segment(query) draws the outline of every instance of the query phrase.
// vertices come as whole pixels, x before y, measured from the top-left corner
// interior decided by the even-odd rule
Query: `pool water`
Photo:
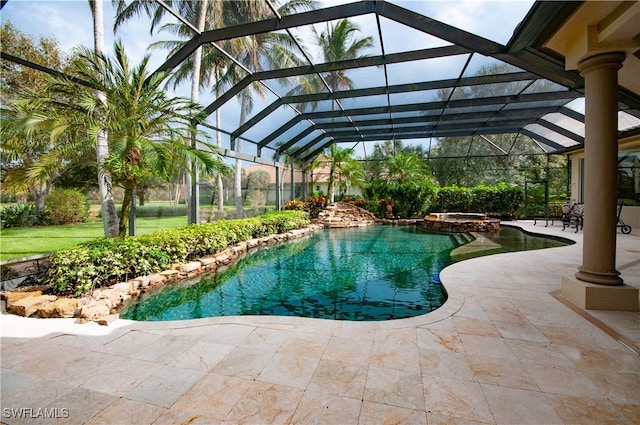
[[[267,315],[292,316],[359,321],[377,321],[413,317],[435,310],[447,300],[446,292],[438,278],[440,270],[457,260],[482,255],[477,249],[451,257],[453,251],[474,240],[470,235],[431,233],[420,227],[373,226],[364,228],[323,230],[308,238],[254,251],[224,271],[172,284],[144,294],[121,312],[120,317],[127,319],[153,321],[190,319],[208,317],[243,315]],[[566,245],[556,240],[528,235],[517,229],[502,227],[498,234],[491,236],[493,242],[487,253],[503,252]]]

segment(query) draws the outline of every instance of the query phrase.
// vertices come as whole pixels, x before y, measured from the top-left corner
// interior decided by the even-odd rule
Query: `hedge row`
[[[120,238],[103,238],[69,249],[56,252],[51,258],[51,266],[41,280],[42,284],[51,285],[54,291],[61,294],[72,294],[78,296],[95,288],[106,286],[131,278],[161,271],[175,264],[183,263],[215,254],[238,242],[285,232],[306,226],[309,222],[306,213],[297,211],[282,211],[248,219],[226,220],[162,231],[136,237]]]
[[[379,218],[407,218],[424,217],[429,211],[433,202],[437,195],[437,187],[430,182],[426,181],[390,185],[385,182],[376,182],[368,184],[364,189],[364,193],[367,200],[366,208]]]
[[[453,186],[446,187],[438,189],[437,198],[431,209],[432,212],[476,212],[485,213],[495,217],[510,218],[515,218],[517,215],[517,211],[524,199],[523,188],[502,183],[494,186],[490,186],[480,185],[472,188],[468,188]]]

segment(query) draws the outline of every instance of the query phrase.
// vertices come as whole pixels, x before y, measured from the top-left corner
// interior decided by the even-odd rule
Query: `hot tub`
[[[460,213],[451,212],[447,213],[434,213],[424,218],[424,223],[427,228],[438,231],[459,233],[460,232],[496,232],[500,229],[500,219],[491,218],[481,213]]]

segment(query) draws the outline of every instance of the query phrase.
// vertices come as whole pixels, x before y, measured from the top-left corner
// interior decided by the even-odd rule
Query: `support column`
[[[617,74],[625,57],[624,53],[607,53],[591,57],[582,61],[578,68],[585,81],[585,100],[586,104],[585,119],[585,194],[583,262],[575,276],[579,279],[587,282],[605,285],[619,285],[623,283],[615,267],[616,253],[616,231],[618,123],[617,116],[617,92],[618,88]]]
[[[282,203],[281,199],[282,189],[280,175],[280,167],[276,166],[275,174],[276,184],[276,210],[278,211],[282,210]]]
[[[602,53],[580,61],[578,68],[585,81],[585,136],[584,215],[583,262],[574,276],[562,276],[562,295],[581,308],[611,310],[638,311],[638,289],[623,284],[620,274],[616,269],[616,229],[618,124],[617,119],[617,71],[621,68],[625,53]]]

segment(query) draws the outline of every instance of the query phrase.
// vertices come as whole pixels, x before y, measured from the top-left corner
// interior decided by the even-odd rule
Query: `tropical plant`
[[[114,48],[114,59],[87,49],[79,49],[79,59],[74,62],[75,73],[91,87],[80,86],[65,77],[53,78],[47,88],[47,96],[29,100],[38,112],[25,120],[25,128],[38,127],[49,129],[52,140],[69,131],[80,137],[82,131],[86,132],[83,141],[94,140],[97,133],[105,131],[109,137],[110,153],[102,167],[111,174],[114,183],[124,188],[124,198],[120,215],[119,233],[122,237],[126,234],[129,212],[135,190],[142,183],[157,180],[169,180],[176,170],[185,166],[188,158],[196,162],[205,173],[212,173],[225,169],[225,165],[216,157],[192,147],[185,141],[190,139],[193,130],[191,119],[201,113],[201,108],[187,99],[168,97],[162,88],[167,76],[164,72],[150,75],[149,56],[145,56],[137,67],[131,67],[122,44],[116,41]],[[95,95],[95,88],[105,95],[104,101]],[[214,152],[215,147],[202,142]]]
[[[199,46],[189,58],[180,64],[177,70],[170,78],[175,87],[187,79],[191,80],[191,98],[192,102],[198,102],[199,92],[203,87],[209,86],[212,78],[216,79],[226,58],[211,46]],[[219,26],[220,20],[224,6],[227,2],[203,0],[197,1],[168,1],[168,6],[175,6],[187,22],[181,21],[177,24],[167,24],[162,26],[161,30],[169,31],[188,40],[194,35]],[[116,7],[117,16],[114,25],[114,32],[122,24],[132,17],[145,13],[152,18],[150,33],[158,26],[167,10],[157,2],[139,1],[133,1],[128,4],[123,0],[112,0]],[[189,222],[199,222],[199,217],[191,211],[194,204],[191,200],[193,183],[191,179],[191,174],[186,173],[185,177],[188,189],[186,194]],[[162,41],[152,44],[149,48],[169,48],[169,55],[172,55],[185,44],[185,40],[177,41]],[[219,194],[219,210],[223,209],[221,191],[222,177],[217,175]],[[217,146],[221,147],[221,140],[219,132],[217,138]],[[220,115],[216,114],[217,127],[219,127]],[[203,67],[203,57],[209,58]]]
[[[97,174],[101,205],[101,209],[104,231],[106,237],[114,237],[119,234],[119,227],[115,204],[112,192],[112,178],[108,171],[104,167],[105,162],[109,156],[109,145],[108,136],[105,128],[100,128],[95,134],[96,157],[97,163]],[[94,52],[98,55],[105,55],[104,28],[104,17],[103,2],[99,0],[89,0],[89,5],[91,9],[93,21],[94,43]],[[97,89],[101,85],[98,85],[94,94],[102,105],[106,104],[106,94]]]
[[[356,37],[360,29],[357,24],[347,19],[343,19],[334,23],[328,23],[324,30],[319,32],[314,26],[313,31],[313,41],[320,49],[321,60],[326,63],[333,63],[363,57],[363,51],[373,46],[373,38],[369,36],[361,38]],[[354,83],[348,76],[346,70],[332,70],[321,77],[317,74],[307,75],[300,78],[297,86],[289,94],[300,94],[313,93],[324,90],[328,86],[329,90],[333,93],[339,90],[346,90],[354,88]],[[334,187],[336,176],[349,170],[349,179],[353,178],[354,183],[363,175],[362,170],[353,164],[352,159],[355,150],[339,148],[333,144],[323,154],[329,158],[329,167],[328,194],[327,203],[334,201]],[[318,107],[316,103],[298,105],[303,109],[309,108],[314,109]],[[332,101],[332,110],[335,110],[335,102]]]
[[[328,186],[327,190],[328,196],[326,200],[327,204],[334,202],[334,187],[336,183],[343,181],[345,186],[349,182],[358,185],[364,181],[364,173],[360,164],[353,156],[355,152],[353,148],[340,148],[333,143],[327,150],[326,158],[329,163]],[[342,176],[348,176],[348,178],[341,180]]]
[[[305,62],[297,55],[297,42],[289,34],[280,32],[268,32],[230,40],[226,46],[237,60],[229,64],[219,81],[219,88],[228,87],[238,82],[249,73],[262,71],[268,68],[286,68],[300,65]],[[254,0],[243,2],[234,2],[233,14],[225,15],[225,22],[231,25],[245,22],[249,18],[253,20],[258,20],[268,17],[272,17],[273,13],[266,2],[261,2]],[[253,83],[239,93],[240,106],[239,127],[245,123],[253,106],[253,95],[256,94],[260,97],[264,97],[264,87],[259,83]],[[276,3],[276,9],[280,16],[316,8],[315,0],[285,0]],[[242,204],[241,177],[242,162],[238,157],[235,162],[235,185],[236,215],[239,219],[243,214]],[[234,149],[238,153],[242,151],[242,138],[234,140]]]

